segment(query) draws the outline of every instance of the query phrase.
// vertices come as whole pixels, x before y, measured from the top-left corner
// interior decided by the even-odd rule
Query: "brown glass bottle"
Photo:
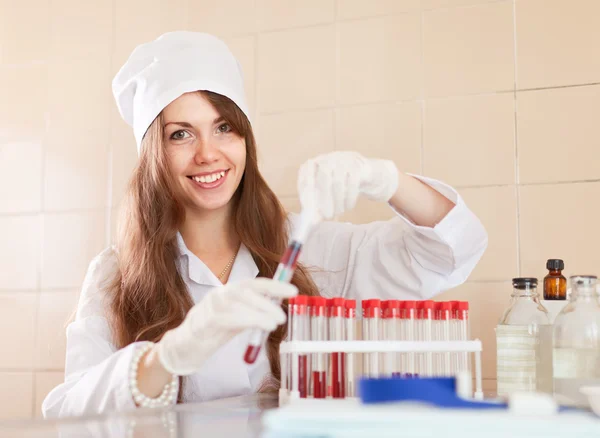
[[[566,300],[567,296],[567,283],[566,278],[562,275],[562,271],[564,268],[564,264],[563,260],[557,259],[549,259],[546,266],[549,272],[544,279],[543,296],[545,300]]]

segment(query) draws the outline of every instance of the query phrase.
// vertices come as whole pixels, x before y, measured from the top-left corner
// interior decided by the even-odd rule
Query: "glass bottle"
[[[562,274],[562,270],[564,270],[564,261],[559,259],[548,259],[546,266],[549,272],[544,279],[544,287],[543,292],[544,300],[567,300],[567,283],[566,279]]]
[[[537,290],[538,279],[534,278],[513,278],[513,291],[508,309],[504,312],[496,329],[497,347],[497,391],[499,396],[506,396],[514,392],[529,392],[538,391],[552,393],[552,328],[546,308],[541,304]]]
[[[570,276],[571,288],[570,301],[557,316],[554,325],[554,348],[553,355],[554,389],[557,400],[564,404],[576,406],[588,406],[587,398],[578,391],[580,387],[588,385],[600,385],[600,305],[598,301],[597,276]]]

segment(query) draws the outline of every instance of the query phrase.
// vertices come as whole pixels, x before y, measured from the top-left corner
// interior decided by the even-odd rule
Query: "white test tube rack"
[[[473,397],[478,400],[483,400],[481,358],[482,344],[479,339],[467,341],[366,341],[362,340],[354,341],[283,341],[280,345],[281,375],[281,388],[279,394],[280,402],[288,402],[302,399],[298,388],[299,374],[298,356],[302,354],[321,353],[432,353],[470,353],[474,354],[475,372],[475,389]],[[291,360],[291,381],[292,388],[287,388],[287,361],[289,356]],[[351,399],[356,397],[345,397]]]

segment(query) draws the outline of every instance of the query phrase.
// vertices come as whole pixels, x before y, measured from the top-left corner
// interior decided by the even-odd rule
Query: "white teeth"
[[[205,175],[197,177],[193,177],[193,178],[196,182],[203,183],[211,183],[225,176],[226,171],[222,171],[220,172],[208,175]]]

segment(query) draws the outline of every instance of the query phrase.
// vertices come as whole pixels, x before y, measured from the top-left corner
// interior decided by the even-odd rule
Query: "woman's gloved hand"
[[[167,332],[157,346],[159,360],[166,370],[175,375],[188,375],[198,371],[207,359],[219,348],[238,334],[247,329],[260,329],[271,332],[279,325],[286,321],[286,315],[279,305],[273,301],[297,296],[297,288],[292,285],[265,278],[257,278],[243,282],[228,284],[210,293],[190,310],[181,325]]]
[[[313,210],[323,218],[329,219],[355,207],[359,193],[372,200],[386,202],[390,200],[398,188],[399,174],[397,167],[392,161],[379,159],[368,159],[355,152],[345,152],[341,151],[322,155],[308,161],[301,166],[298,179],[298,193],[303,210]]]

